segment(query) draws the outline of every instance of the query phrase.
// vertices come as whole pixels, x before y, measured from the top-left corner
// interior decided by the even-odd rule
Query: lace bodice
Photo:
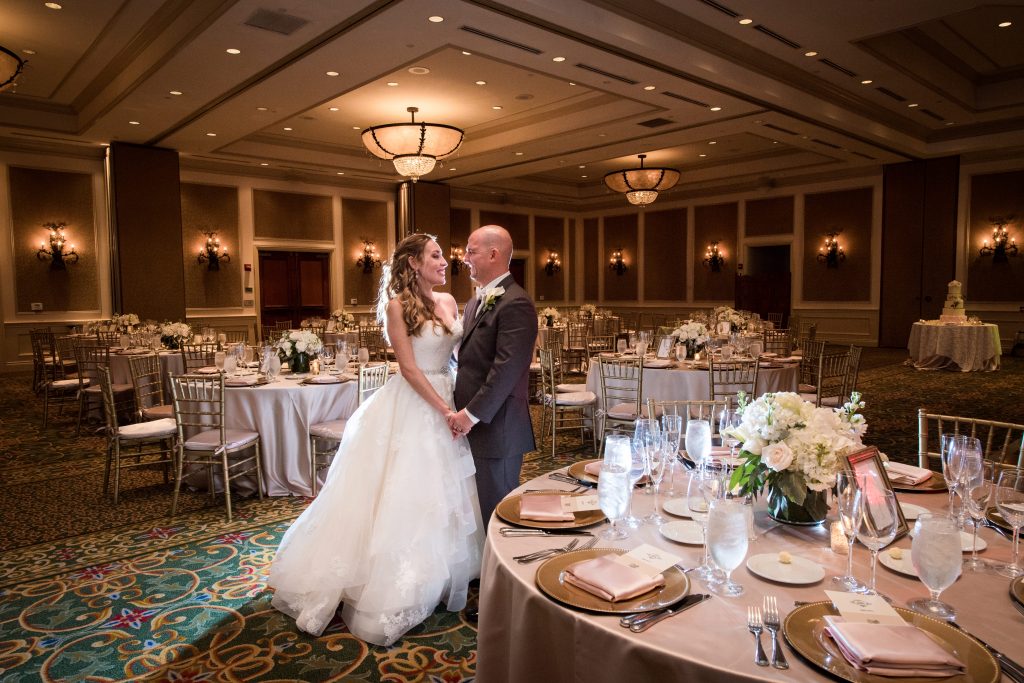
[[[453,350],[462,338],[463,330],[461,321],[457,320],[451,326],[452,333],[447,335],[442,327],[429,324],[425,325],[420,335],[412,337],[412,345],[417,366],[427,374],[447,369]]]

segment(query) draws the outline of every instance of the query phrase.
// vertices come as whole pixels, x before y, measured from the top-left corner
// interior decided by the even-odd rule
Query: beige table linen
[[[486,543],[481,580],[477,680],[483,683],[536,682],[621,683],[631,681],[832,681],[784,645],[792,669],[783,672],[753,664],[754,643],[746,627],[746,606],[761,604],[763,596],[776,595],[783,616],[794,607],[793,600],[814,601],[826,599],[823,590],[832,588],[830,577],[845,572],[846,558],[829,550],[828,524],[813,528],[777,525],[759,508],[755,516],[758,539],[750,545],[748,555],[785,552],[823,564],[827,578],[813,585],[801,586],[770,583],[753,575],[742,565],[732,575],[746,590],[740,598],[729,599],[717,596],[638,635],[620,627],[617,616],[596,615],[566,607],[544,596],[534,584],[538,564],[517,565],[512,556],[559,544],[549,537],[503,537],[497,532],[502,520],[492,517]],[[959,625],[1019,661],[1024,662],[1024,618],[1013,607],[1007,592],[1009,580],[996,574],[967,572],[941,596],[957,608]],[[630,549],[644,542],[672,551],[687,567],[699,564],[701,547],[676,544],[662,537],[653,526],[645,525],[627,540],[614,543],[600,541],[597,546]],[[928,593],[918,580],[878,566],[878,588],[900,605]],[[986,559],[1009,560],[1011,544],[989,528],[979,533],[990,545],[981,555]],[[948,500],[944,494],[900,494],[900,500],[939,510]],[[854,546],[854,568],[857,578],[867,580],[869,552],[859,544]],[[633,511],[640,518],[650,511],[654,497],[638,493],[634,498]],[[544,475],[522,486],[531,489],[560,487]],[[708,592],[700,580],[693,578],[693,592]],[[910,537],[895,542],[909,553]],[[593,527],[597,532],[608,525]]]
[[[921,369],[947,369],[962,372],[999,370],[1001,354],[1001,344],[998,326],[993,324],[961,325],[951,325],[919,322],[913,324],[908,344],[908,348],[914,367]]]

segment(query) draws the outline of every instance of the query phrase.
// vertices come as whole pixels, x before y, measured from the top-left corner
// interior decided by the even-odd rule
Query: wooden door
[[[737,309],[750,311],[758,313],[762,318],[766,318],[768,313],[782,312],[784,326],[788,323],[791,295],[791,276],[789,272],[754,275],[736,275],[735,304]]]
[[[293,327],[298,327],[302,319],[314,317],[327,318],[330,312],[330,269],[329,254],[317,252],[261,251],[259,255],[260,310],[261,325],[271,325],[278,322],[287,322]]]

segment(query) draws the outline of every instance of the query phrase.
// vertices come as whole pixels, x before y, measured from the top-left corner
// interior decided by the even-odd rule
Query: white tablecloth
[[[744,595],[730,599],[716,596],[682,614],[659,623],[644,633],[634,634],[618,625],[618,616],[592,614],[561,605],[542,594],[534,582],[539,563],[520,565],[511,560],[513,556],[566,543],[565,537],[502,538],[497,529],[504,524],[495,516],[490,522],[483,560],[479,617],[477,680],[493,683],[552,681],[592,683],[623,683],[629,681],[823,681],[832,680],[802,660],[788,645],[782,645],[791,667],[787,672],[754,665],[754,642],[746,627],[747,606],[760,605],[765,595],[776,595],[783,618],[794,607],[794,600],[815,601],[827,599],[823,591],[832,588],[829,577],[846,572],[846,557],[830,551],[827,527],[797,527],[775,524],[761,509],[754,515],[759,538],[750,544],[747,556],[784,551],[823,565],[827,578],[811,586],[771,583],[758,578],[742,565],[733,572],[733,579],[744,587]],[[1018,661],[1024,660],[1020,640],[1022,618],[1013,607],[1007,591],[1008,580],[991,573],[966,573],[941,596],[958,610],[958,624]],[[644,542],[671,551],[687,568],[699,564],[701,548],[667,541],[649,524],[621,542],[598,542],[598,547],[634,548]],[[928,596],[919,580],[878,567],[877,587],[900,607],[910,599]],[[988,528],[979,534],[990,545],[980,556],[1005,562],[1011,555],[1011,544]],[[899,494],[902,500],[935,509],[945,505],[948,496],[942,494]],[[854,574],[864,581],[869,577],[869,552],[859,544],[854,546]],[[653,497],[637,493],[633,503],[634,514],[641,517],[651,511]],[[521,489],[568,488],[543,476],[524,485]],[[692,578],[691,592],[709,592],[699,578]],[[894,543],[909,555],[910,539],[906,537]],[[763,635],[766,647],[771,643],[767,633]],[[592,528],[600,532],[607,523]]]
[[[946,369],[964,372],[997,370],[1000,364],[1001,346],[998,326],[993,324],[962,325],[927,323],[918,322],[913,324],[908,344],[911,360],[917,369]]]
[[[710,384],[707,369],[694,369],[673,367],[664,369],[644,368],[642,401],[652,398],[656,400],[705,400],[710,398]],[[757,395],[769,392],[796,391],[798,386],[799,367],[796,363],[779,368],[759,368],[756,390]],[[587,390],[596,393],[601,409],[601,385],[598,364],[592,361],[589,366],[587,377]]]
[[[180,352],[176,351],[159,351],[161,374],[163,382],[164,399],[167,404],[171,404],[173,399],[169,379],[170,374],[181,374],[184,370],[184,362]],[[129,359],[140,354],[124,354],[111,351],[110,362],[111,381],[115,384],[133,384],[130,367]]]

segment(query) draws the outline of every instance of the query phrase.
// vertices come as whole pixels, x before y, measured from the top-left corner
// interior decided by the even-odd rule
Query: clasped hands
[[[452,411],[448,412],[445,417],[446,421],[454,439],[466,434],[473,428],[473,423],[464,410],[456,412]]]

